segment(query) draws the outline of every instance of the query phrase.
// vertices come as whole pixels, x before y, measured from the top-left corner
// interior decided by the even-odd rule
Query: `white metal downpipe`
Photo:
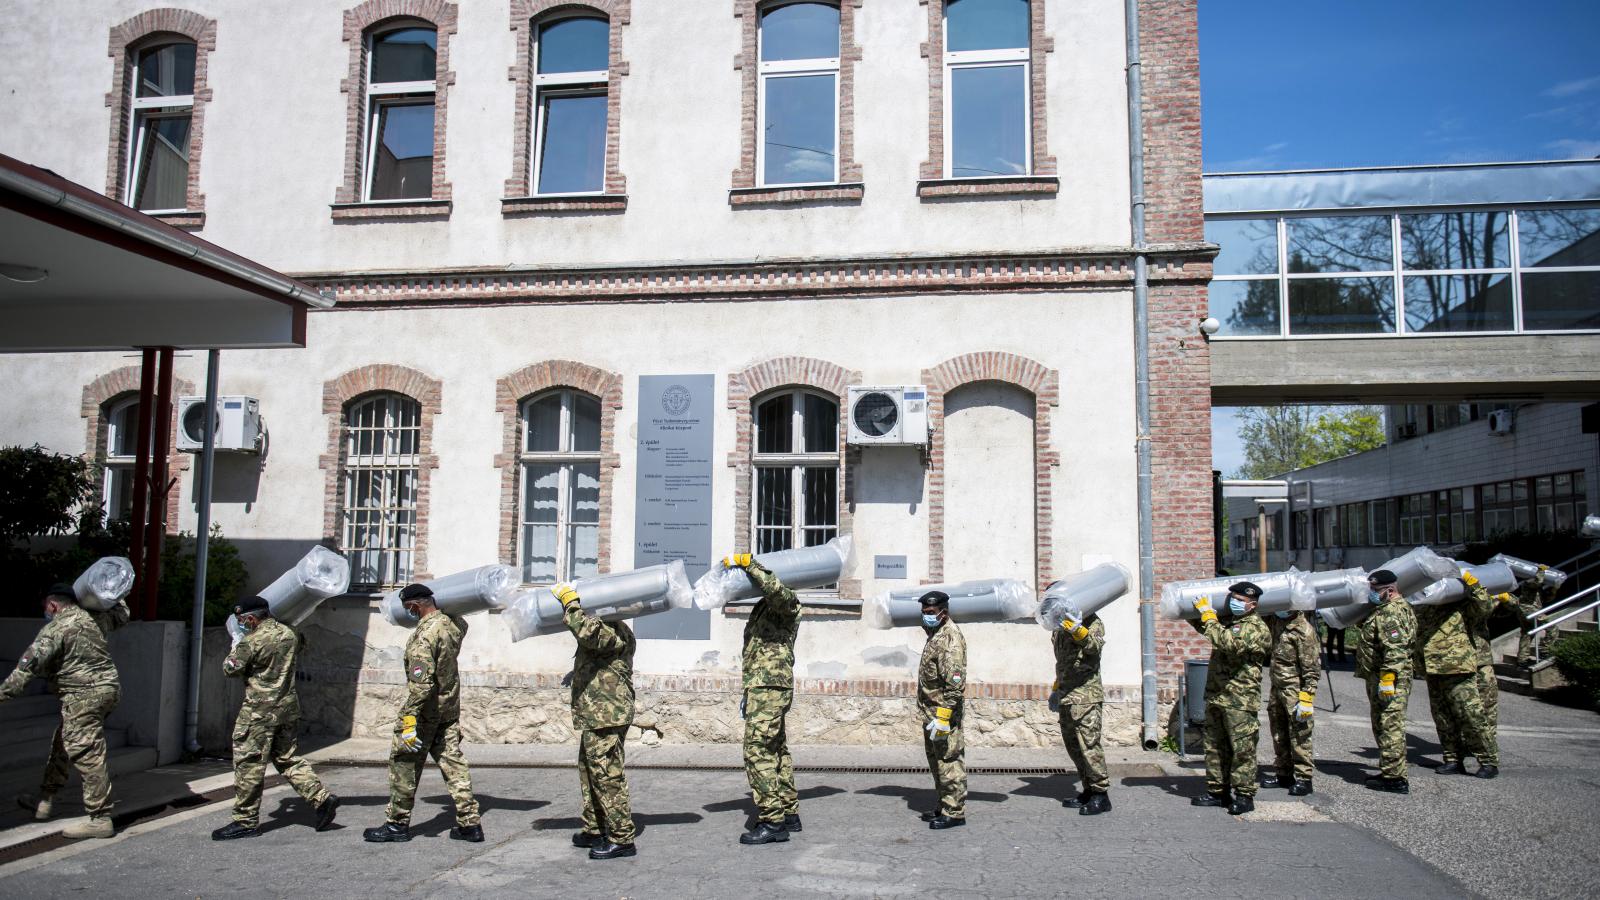
[[[194,594],[192,614],[185,719],[185,750],[193,755],[201,749],[198,738],[200,693],[203,658],[204,621],[215,448],[219,367],[219,350],[211,349],[208,355],[207,378],[205,392],[205,422],[199,473],[199,501],[197,531]]]

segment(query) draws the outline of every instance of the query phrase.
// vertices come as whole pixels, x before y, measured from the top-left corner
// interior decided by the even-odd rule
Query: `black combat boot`
[[[796,814],[785,815],[783,822],[784,830],[790,833],[797,833],[802,832],[803,828],[800,816]]]
[[[781,823],[772,823],[760,821],[755,828],[741,835],[739,839],[741,844],[754,845],[789,841],[789,834]]]
[[[1300,797],[1309,795],[1313,793],[1313,785],[1311,780],[1298,780],[1289,788],[1288,792],[1290,796]]]
[[[608,840],[604,843],[590,849],[588,855],[590,859],[601,860],[637,856],[637,851],[634,843],[620,844],[613,843]]]
[[[1255,805],[1253,801],[1253,796],[1241,795],[1236,795],[1227,810],[1230,815],[1241,815],[1255,811]]]
[[[1083,791],[1063,801],[1063,806],[1070,809],[1080,809],[1087,803],[1091,796],[1091,792]]]
[[[937,809],[932,811],[925,811],[920,814],[920,819],[925,822],[930,821],[939,816],[940,814]]]
[[[481,825],[476,824],[468,826],[453,826],[449,835],[450,839],[472,842],[483,842],[484,837]]]
[[[315,830],[319,832],[327,830],[333,825],[337,810],[341,803],[338,797],[330,794],[321,804],[315,807],[316,817],[316,823]]]
[[[940,814],[929,821],[929,828],[935,830],[940,830],[964,826],[966,824],[964,817],[952,817],[944,814]]]
[[[408,842],[411,838],[407,824],[388,822],[381,826],[364,830],[363,835],[364,840],[368,842]]]
[[[1277,787],[1286,788],[1292,788],[1295,783],[1295,779],[1293,775],[1280,775],[1277,776],[1275,783]]]
[[[573,846],[586,849],[597,847],[605,843],[603,835],[590,833],[585,831],[580,831],[573,834],[571,840]]]
[[[1486,764],[1480,766],[1479,770],[1475,773],[1477,778],[1488,779],[1492,779],[1497,777],[1499,770],[1497,765],[1492,765]]]
[[[1230,798],[1228,793],[1225,792],[1221,794],[1214,794],[1208,793],[1197,797],[1191,798],[1191,805],[1198,807],[1228,807],[1230,802]]]
[[[1364,786],[1370,789],[1401,794],[1409,794],[1409,784],[1406,778],[1392,778],[1381,776],[1373,776],[1365,779]]]
[[[258,827],[244,825],[238,822],[231,822],[227,825],[213,831],[211,836],[213,841],[222,841],[235,839],[255,837],[259,835]]]
[[[1092,792],[1079,810],[1079,815],[1096,815],[1108,812],[1113,808],[1106,792]]]
[[[1462,764],[1458,761],[1447,761],[1434,769],[1434,773],[1444,775],[1463,774],[1467,774]]]

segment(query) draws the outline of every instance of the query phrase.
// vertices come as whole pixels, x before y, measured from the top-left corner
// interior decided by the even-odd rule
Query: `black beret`
[[[46,597],[63,597],[71,600],[77,602],[75,590],[73,585],[66,583],[54,583],[46,592]]]
[[[929,606],[947,608],[949,603],[949,595],[940,591],[930,591],[921,596],[919,603],[923,606]]]
[[[423,584],[419,583],[413,583],[408,585],[400,591],[399,597],[402,602],[423,598],[431,599],[434,595],[430,588]]]
[[[259,596],[251,596],[235,602],[232,613],[236,616],[242,616],[246,614],[259,614],[269,610],[269,603]]]
[[[1254,600],[1258,600],[1261,596],[1263,592],[1261,588],[1252,582],[1242,581],[1229,587],[1229,593],[1241,596]]]
[[[1379,586],[1392,585],[1397,583],[1397,577],[1392,571],[1385,569],[1381,569],[1373,572],[1369,575],[1369,583],[1374,586]]]

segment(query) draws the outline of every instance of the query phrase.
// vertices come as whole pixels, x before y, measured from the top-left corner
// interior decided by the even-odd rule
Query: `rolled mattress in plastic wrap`
[[[1056,582],[1046,589],[1037,616],[1039,623],[1049,631],[1058,628],[1063,619],[1070,616],[1073,620],[1080,623],[1126,593],[1130,583],[1130,574],[1126,568],[1116,562],[1108,562]]]
[[[1403,595],[1408,596],[1443,578],[1459,577],[1458,565],[1452,560],[1441,557],[1426,547],[1418,547],[1405,554],[1389,561],[1372,571],[1387,569],[1397,577],[1396,588]]]
[[[950,597],[949,618],[959,624],[986,622],[1007,622],[1024,619],[1037,613],[1038,599],[1027,585],[1017,579],[981,579],[959,583],[926,585],[889,591],[867,601],[863,609],[863,619],[870,627],[883,629],[921,625],[921,596],[933,591],[942,591]]]
[[[681,559],[670,563],[619,573],[578,580],[572,583],[579,594],[579,605],[585,611],[605,621],[618,621],[692,606],[694,597]],[[514,642],[533,636],[566,630],[562,606],[548,586],[516,591],[504,605],[502,618]]]
[[[258,594],[268,602],[271,617],[290,625],[300,624],[324,599],[344,593],[348,588],[350,577],[350,565],[345,557],[325,547],[315,546],[300,560]]]
[[[1292,567],[1288,571],[1221,577],[1182,582],[1172,582],[1163,586],[1160,601],[1161,613],[1168,618],[1196,619],[1200,617],[1193,604],[1201,597],[1208,597],[1214,610],[1225,613],[1230,586],[1242,582],[1252,582],[1264,591],[1258,601],[1257,610],[1262,614],[1292,609],[1307,610],[1312,608],[1313,598],[1303,583],[1303,574]]]
[[[848,571],[851,560],[852,541],[849,536],[839,536],[821,545],[755,555],[754,559],[791,589],[799,590],[820,587],[837,582]],[[694,607],[705,610],[721,609],[731,601],[756,599],[762,596],[743,569],[725,568],[719,559],[695,583],[693,589]]]
[[[441,611],[455,615],[467,615],[500,606],[518,582],[517,572],[512,566],[493,564],[457,573],[422,583],[432,590],[435,603]],[[380,605],[385,617],[391,624],[407,628],[416,627],[418,619],[406,611],[399,597],[399,590],[385,594]]]
[[[1357,627],[1363,622],[1376,610],[1377,606],[1370,603],[1357,604],[1320,609],[1316,614],[1332,629],[1345,629]]]
[[[1583,536],[1590,537],[1600,537],[1600,514],[1595,514],[1586,516],[1580,528],[1580,532]]]
[[[73,587],[79,606],[89,610],[103,612],[112,608],[130,592],[134,579],[134,569],[126,557],[105,557],[92,564],[75,580]]]
[[[1407,598],[1413,606],[1425,606],[1444,605],[1456,602],[1466,597],[1466,585],[1457,577],[1446,577],[1431,584]],[[1471,572],[1481,585],[1491,596],[1509,591],[1515,588],[1516,579],[1512,569],[1504,562],[1492,562],[1481,565],[1461,568],[1461,572]]]
[[[1370,588],[1367,573],[1362,569],[1358,567],[1328,571],[1302,573],[1301,582],[1312,596],[1312,608],[1319,610],[1348,606],[1366,602]]]
[[[1569,576],[1563,571],[1501,553],[1488,560],[1489,563],[1503,563],[1509,567],[1518,580],[1531,580],[1543,573],[1543,585],[1552,590],[1558,589]]]

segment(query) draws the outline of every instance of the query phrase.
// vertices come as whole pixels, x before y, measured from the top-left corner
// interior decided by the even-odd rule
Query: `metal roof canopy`
[[[1433,207],[1493,206],[1600,202],[1600,160],[1575,160],[1571,161],[1501,163],[1268,172],[1207,174],[1203,176],[1204,214],[1213,215]]]
[[[0,271],[0,352],[113,351],[153,347],[225,349],[303,348],[306,344],[306,308],[334,305],[311,287],[134,210],[46,170],[0,155],[0,264],[45,270],[44,279],[22,284]]]

